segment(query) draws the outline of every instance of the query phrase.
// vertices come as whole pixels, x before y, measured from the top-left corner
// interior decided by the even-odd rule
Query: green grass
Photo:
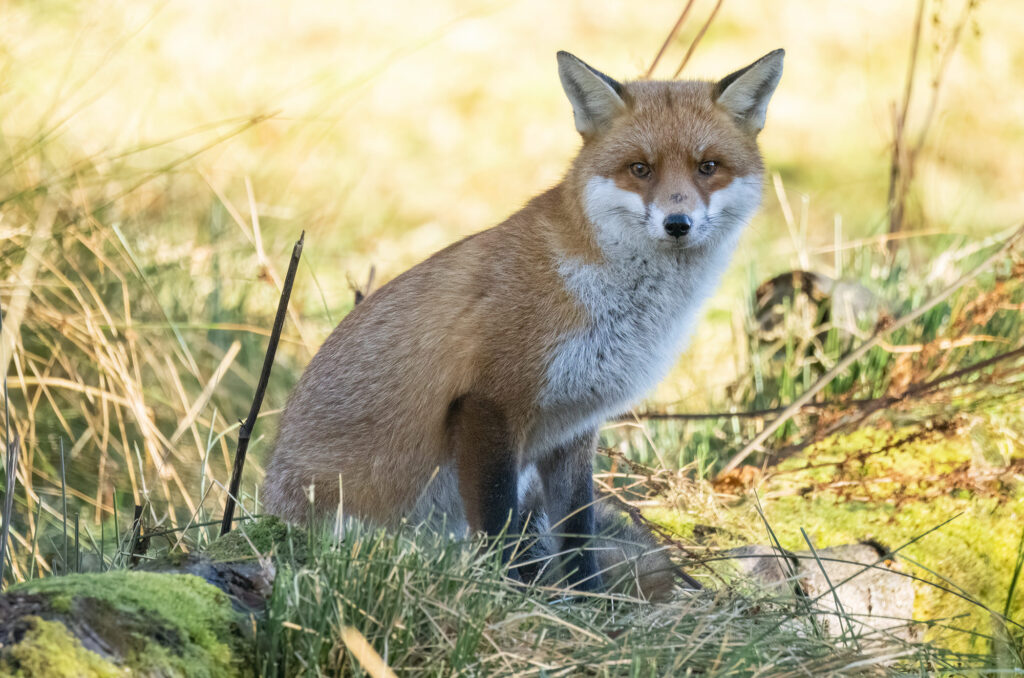
[[[503,577],[495,553],[482,550],[479,544],[455,542],[429,533],[395,535],[352,528],[341,542],[292,531],[275,545],[279,570],[268,612],[257,637],[261,675],[314,675],[337,672],[361,676],[360,663],[341,640],[344,627],[356,628],[390,665],[412,675],[537,675],[655,676],[669,675],[754,676],[771,667],[772,675],[874,675],[925,672],[935,675],[989,665],[985,654],[951,653],[929,646],[896,647],[902,658],[898,668],[885,666],[893,647],[858,653],[854,645],[870,640],[865,636],[842,644],[820,637],[805,609],[788,601],[744,596],[737,591],[680,592],[670,604],[654,605],[619,597],[598,596],[568,600],[556,590],[516,588]],[[297,548],[305,557],[295,560],[288,554]]]

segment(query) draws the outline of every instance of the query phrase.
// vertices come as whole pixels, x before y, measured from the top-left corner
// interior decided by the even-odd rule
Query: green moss
[[[54,601],[72,600],[72,615],[86,620],[106,636],[117,638],[128,666],[141,671],[168,672],[172,675],[206,676],[213,677],[238,675],[243,665],[238,646],[240,640],[236,632],[236,618],[229,598],[223,592],[195,576],[128,571],[118,571],[98,574],[73,575],[29,581],[11,588],[16,591],[50,596],[54,611],[64,604],[53,606]]]
[[[206,548],[205,554],[213,560],[224,561],[232,561],[249,559],[271,552],[275,546],[285,541],[288,531],[286,524],[276,517],[266,516],[254,521],[243,523],[230,533],[217,539]]]
[[[73,599],[68,595],[61,594],[50,596],[49,601],[51,608],[53,611],[66,614],[71,612]]]
[[[125,675],[125,671],[89,650],[59,622],[49,621],[34,616],[26,618],[29,627],[21,641],[0,650],[0,675],[16,678],[43,676],[54,678],[112,678]]]

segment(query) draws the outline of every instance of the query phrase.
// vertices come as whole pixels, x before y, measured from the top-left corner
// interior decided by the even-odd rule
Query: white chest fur
[[[589,318],[584,327],[564,337],[556,347],[547,369],[545,386],[540,397],[541,416],[529,446],[540,452],[600,424],[608,417],[623,411],[653,388],[671,368],[688,339],[702,304],[715,287],[721,266],[685,266],[672,257],[661,262],[640,258],[626,266],[569,264],[563,270],[567,286],[584,308]]]
[[[622,412],[651,390],[671,368],[689,338],[703,303],[712,294],[731,257],[740,229],[736,227],[709,239],[701,247],[677,249],[643,239],[643,209],[632,224],[621,210],[614,217],[620,224],[597,224],[606,258],[598,264],[568,258],[560,267],[565,286],[586,312],[587,323],[581,328],[561,338],[551,356],[539,402],[539,415],[527,444],[529,453],[542,453],[598,425],[611,416]]]

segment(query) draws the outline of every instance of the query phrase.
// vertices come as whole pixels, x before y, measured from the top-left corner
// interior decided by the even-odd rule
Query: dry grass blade
[[[344,626],[341,631],[341,638],[345,645],[366,672],[373,678],[396,678],[396,675],[358,630],[350,626]]]
[[[15,287],[11,295],[6,326],[0,325],[0,373],[7,375],[10,362],[18,346],[20,330],[27,308],[31,290],[36,281],[40,266],[42,252],[49,238],[56,216],[56,206],[47,200],[43,205],[36,220],[36,224],[26,249]]]
[[[205,386],[197,399],[193,402],[184,418],[169,439],[170,445],[174,446],[185,432],[195,421],[201,411],[209,401],[214,391],[229,369],[231,364],[241,349],[241,343],[236,340],[231,345]]]
[[[1024,225],[1022,225],[993,253],[973,269],[923,303],[919,307],[884,327],[879,329],[868,339],[849,352],[830,369],[809,387],[774,420],[729,460],[722,469],[721,474],[725,474],[735,469],[757,450],[761,449],[762,444],[789,419],[806,405],[828,384],[866,354],[872,348],[879,344],[889,333],[909,325],[922,316],[929,310],[950,297],[959,289],[978,276],[1003,257],[1024,235]]]

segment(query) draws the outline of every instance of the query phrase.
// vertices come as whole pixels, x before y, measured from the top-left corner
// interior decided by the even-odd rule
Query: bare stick
[[[680,74],[687,64],[699,43],[716,17],[719,10],[725,0],[718,0],[710,15],[693,40],[681,63],[672,78],[677,78]]]
[[[887,335],[912,323],[932,308],[948,298],[956,291],[975,278],[999,259],[1024,236],[1024,225],[1021,225],[998,249],[975,268],[929,299],[916,309],[886,327],[878,329],[872,336],[847,354],[791,404],[759,434],[730,459],[721,472],[723,474],[735,469],[754,452],[760,449],[763,443],[788,420],[803,408],[818,393],[829,383],[879,343]]]
[[[778,415],[784,411],[784,407],[762,409],[731,412],[727,411],[713,412],[689,413],[654,412],[639,412],[627,414],[617,417],[614,421],[618,422],[651,421],[699,421],[735,418],[744,419],[764,419],[772,415]],[[812,410],[825,409],[834,405],[826,401],[816,403],[808,403],[804,409]]]
[[[238,442],[228,494],[226,499],[220,534],[224,535],[230,532],[247,450],[253,428],[261,406],[269,380],[271,370],[283,327],[294,280],[304,243],[304,231],[293,248],[292,256],[282,289],[278,307],[263,366],[250,411],[247,418],[240,427]]]
[[[644,79],[650,79],[654,71],[671,42],[677,35],[695,1],[696,0],[688,0],[685,6],[672,29],[666,38],[650,66],[644,75]]]

